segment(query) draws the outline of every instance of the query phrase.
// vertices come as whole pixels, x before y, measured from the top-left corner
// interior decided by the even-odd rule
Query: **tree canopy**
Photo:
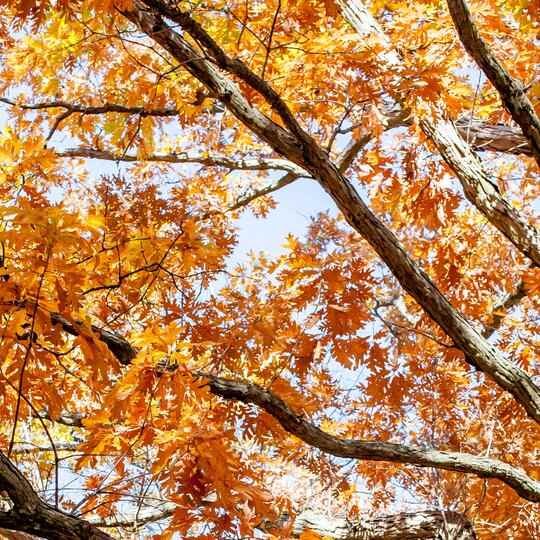
[[[94,539],[127,538],[475,539],[540,537],[539,387],[540,235],[538,230],[540,143],[539,0],[392,0],[79,0],[0,0],[1,65],[0,208],[0,526],[7,538]],[[314,198],[324,189],[333,203],[325,213],[314,210],[304,233],[285,236],[280,253],[266,253],[264,236],[250,255],[238,260],[240,218],[248,212],[272,225],[275,207],[293,182],[303,182]]]

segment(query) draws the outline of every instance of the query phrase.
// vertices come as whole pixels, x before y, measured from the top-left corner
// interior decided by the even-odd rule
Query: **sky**
[[[277,207],[269,212],[267,219],[255,218],[252,212],[245,212],[238,221],[239,231],[239,243],[234,256],[240,263],[244,258],[249,251],[265,251],[272,255],[279,254],[282,250],[282,246],[289,232],[298,237],[303,236],[310,222],[310,218],[323,211],[330,210],[335,213],[335,205],[327,193],[314,180],[301,179],[275,192],[273,196],[277,203]]]

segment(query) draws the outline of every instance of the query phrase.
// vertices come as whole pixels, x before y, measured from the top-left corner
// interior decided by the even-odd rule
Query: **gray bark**
[[[514,246],[531,260],[536,266],[540,266],[540,236],[536,228],[502,196],[496,184],[492,181],[477,157],[459,134],[452,122],[440,118],[436,123],[426,120],[421,121],[421,127],[434,143],[442,157],[455,173],[461,184],[466,197]]]
[[[444,511],[422,511],[411,513],[403,513],[369,518],[363,517],[353,520],[337,517],[328,518],[315,512],[305,511],[296,518],[293,530],[294,536],[299,536],[302,531],[309,530],[314,532],[323,537],[335,540],[470,540],[476,540],[476,535],[471,524],[463,515],[456,512]]]
[[[478,65],[499,93],[503,104],[510,113],[514,121],[518,124],[529,143],[531,151],[538,164],[540,164],[540,120],[526,94],[525,89],[521,82],[512,78],[485,43],[474,23],[466,2],[462,0],[447,0],[448,7],[458,34],[465,49]]]

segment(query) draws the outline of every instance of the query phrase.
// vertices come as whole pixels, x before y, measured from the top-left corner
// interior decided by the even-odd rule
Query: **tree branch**
[[[294,174],[298,177],[310,177],[309,173],[287,160],[276,158],[232,158],[225,156],[190,156],[185,153],[153,154],[145,156],[140,156],[125,154],[116,154],[110,151],[105,151],[87,147],[78,147],[56,152],[59,157],[99,159],[104,160],[126,162],[161,162],[173,164],[198,164],[208,166],[222,167],[231,170],[280,170],[289,172]]]
[[[498,92],[504,105],[511,115],[513,119],[521,128],[530,145],[531,151],[537,162],[540,166],[540,120],[531,103],[521,82],[513,79],[493,54],[479,34],[465,0],[447,0],[448,7],[456,29],[462,43],[466,50],[486,75]]]
[[[327,153],[310,138],[298,139],[253,108],[232,82],[215,70],[209,62],[201,59],[184,39],[164,22],[160,14],[142,6],[140,0],[134,0],[132,9],[122,13],[146,34],[157,42],[223,102],[226,107],[251,130],[270,145],[276,152],[310,172],[332,198],[348,222],[360,235],[364,237],[387,265],[405,290],[420,304],[429,315],[447,334],[464,354],[467,362],[490,376],[498,385],[512,394],[532,418],[540,422],[540,390],[529,375],[515,363],[506,359],[499,350],[482,337],[468,321],[454,308],[426,274],[403,249],[395,235],[372,213],[349,180],[344,177],[330,160]]]
[[[6,491],[13,504],[11,510],[4,512],[0,512],[0,527],[23,532],[53,540],[113,540],[110,536],[88,522],[65,513],[42,501],[26,478],[4,454],[0,451],[0,490]]]
[[[302,128],[280,95],[261,77],[257,75],[251,70],[238,58],[230,58],[197,21],[191,17],[189,12],[182,11],[174,5],[160,0],[141,0],[147,7],[178,24],[183,31],[190,35],[201,48],[211,57],[218,67],[234,75],[258,92],[280,117],[288,130],[296,137],[301,144],[310,142],[311,138]],[[156,40],[157,36],[153,34]]]
[[[540,266],[540,235],[537,229],[533,226],[502,196],[496,184],[493,183],[480,161],[470,147],[461,137],[452,122],[440,117],[435,123],[425,119],[420,122],[423,130],[431,139],[445,161],[455,173],[461,184],[466,197],[514,246],[531,260],[535,266]]]
[[[296,538],[304,531],[308,530],[313,531],[321,537],[336,540],[353,540],[357,539],[368,540],[432,540],[436,538],[451,538],[455,540],[476,540],[476,535],[470,521],[462,514],[450,511],[422,511],[410,513],[405,512],[396,514],[373,517],[360,517],[353,520],[337,517],[329,518],[311,511],[300,512],[294,521],[293,534]]]
[[[392,443],[341,439],[322,431],[299,414],[292,411],[279,397],[255,384],[236,381],[198,372],[193,373],[207,380],[210,392],[225,399],[240,401],[247,404],[255,404],[276,419],[286,431],[294,435],[309,445],[337,457],[376,461],[387,461],[473,474],[482,478],[491,478],[500,480],[512,488],[523,498],[535,502],[540,502],[540,482],[533,480],[522,471],[498,460],[456,452],[439,451],[428,448],[408,446]]]
[[[455,121],[455,126],[461,137],[473,148],[478,151],[486,150],[520,155],[526,155],[531,156],[532,152],[527,140],[519,130],[502,124],[490,124],[477,120],[470,121],[468,118],[462,118]]]
[[[133,114],[145,117],[174,117],[180,113],[177,108],[160,108],[152,109],[144,107],[128,107],[123,105],[108,103],[96,106],[85,105],[72,103],[61,100],[56,100],[32,104],[20,103],[4,97],[0,97],[0,102],[25,110],[45,110],[53,108],[61,108],[70,114],[79,113],[86,115],[94,115],[114,112],[115,113]]]

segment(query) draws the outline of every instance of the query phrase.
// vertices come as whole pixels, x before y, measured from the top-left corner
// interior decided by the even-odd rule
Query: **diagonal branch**
[[[527,96],[526,91],[521,82],[512,78],[488,47],[480,35],[478,30],[474,23],[466,2],[462,0],[447,0],[448,7],[456,29],[463,45],[466,50],[486,75],[498,92],[504,105],[511,115],[513,119],[521,128],[530,145],[531,151],[537,162],[540,166],[540,120]]]
[[[432,140],[443,158],[459,179],[466,197],[515,247],[532,260],[535,265],[540,265],[540,235],[537,229],[529,224],[528,220],[507,201],[491,181],[478,158],[466,141],[471,139],[478,145],[491,149],[502,148],[510,152],[516,152],[525,147],[530,148],[523,136],[517,136],[512,129],[501,126],[490,126],[477,122],[467,123],[462,120],[455,125],[447,119],[440,117],[433,121],[422,119],[420,125],[425,134]],[[338,2],[346,18],[359,34],[370,32],[378,36],[387,51],[384,56],[385,60],[398,71],[401,65],[401,59],[391,45],[390,41],[377,22],[360,0],[339,0]],[[492,140],[493,133],[499,133],[503,136],[496,141]]]
[[[273,393],[255,384],[236,381],[203,373],[193,373],[207,380],[211,393],[226,399],[240,401],[247,404],[255,404],[276,419],[286,431],[294,435],[309,445],[336,457],[378,461],[387,461],[474,474],[482,478],[492,478],[500,480],[512,488],[523,498],[535,502],[540,502],[540,482],[529,477],[524,472],[498,460],[464,453],[441,451],[428,448],[408,446],[392,443],[342,439],[329,434],[321,430],[299,414],[290,409],[286,403]]]
[[[540,266],[540,235],[536,227],[530,225],[521,213],[516,209],[503,197],[498,188],[491,180],[477,156],[459,134],[452,122],[441,118],[434,122],[425,119],[420,122],[423,130],[431,139],[446,162],[455,173],[461,184],[466,197],[514,246],[531,260],[535,266]]]
[[[167,51],[190,73],[208,88],[209,93],[223,103],[235,117],[265,141],[273,141],[272,147],[284,156],[296,156],[292,161],[298,164],[302,163],[302,146],[298,143],[297,138],[256,109],[239,90],[238,86],[221,74],[210,61],[204,58],[178,33],[173,31],[165,22],[159,13],[149,8],[139,0],[134,0],[130,9],[118,9],[122,14]],[[164,14],[169,13],[167,9]]]
[[[230,58],[225,52],[190,14],[169,3],[158,0],[141,0],[149,8],[178,24],[182,30],[191,36],[195,41],[212,59],[218,67],[232,74],[258,92],[280,117],[288,130],[301,142],[308,142],[312,139],[302,128],[280,95],[261,77],[257,75],[251,70],[238,58]]]
[[[455,309],[426,274],[403,249],[395,235],[373,214],[349,180],[345,178],[330,160],[327,153],[310,138],[299,139],[276,124],[252,107],[236,85],[219,72],[206,60],[201,60],[185,39],[166,24],[160,14],[141,6],[140,0],[134,0],[131,9],[122,13],[159,44],[213,93],[237,118],[281,155],[307,170],[330,195],[350,225],[368,242],[390,269],[402,286],[424,309],[427,313],[446,333],[464,354],[467,362],[490,376],[499,386],[512,394],[532,418],[540,422],[540,390],[529,375],[515,363],[509,360],[495,347],[479,334],[477,330]]]

